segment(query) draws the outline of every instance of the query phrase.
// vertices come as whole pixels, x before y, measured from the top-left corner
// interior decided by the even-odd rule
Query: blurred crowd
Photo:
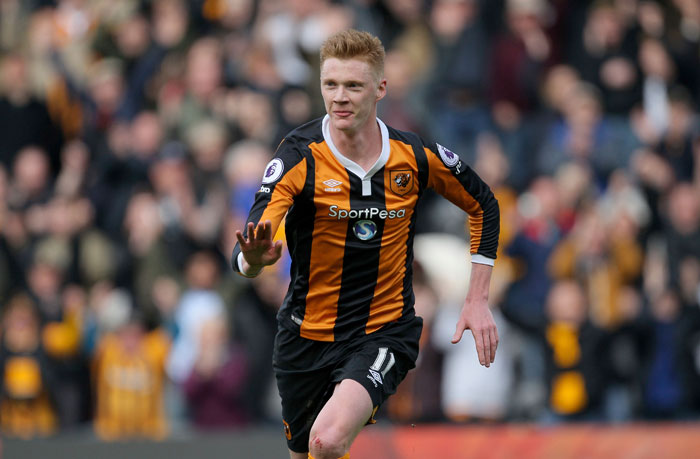
[[[650,419],[700,419],[700,2],[693,0],[0,0],[0,432],[25,438],[88,429],[104,439],[159,438],[194,429],[226,429],[279,422],[279,408],[271,365],[275,318],[289,279],[287,259],[251,281],[233,275],[228,264],[237,229],[242,229],[264,168],[283,136],[297,125],[325,114],[318,88],[318,48],[336,30],[353,26],[377,34],[385,45],[388,95],[379,105],[379,115],[388,125],[417,132],[458,152],[493,188],[502,210],[502,238],[490,298],[502,339],[497,358],[490,369],[479,368],[472,340],[449,344],[461,303],[468,273],[464,214],[446,201],[428,193],[421,204],[415,280],[416,308],[426,320],[418,365],[382,410],[385,422],[624,421]]]

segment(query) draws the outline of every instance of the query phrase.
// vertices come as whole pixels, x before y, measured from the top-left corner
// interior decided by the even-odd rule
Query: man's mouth
[[[343,118],[348,117],[352,115],[352,111],[336,110],[333,113],[337,116]]]

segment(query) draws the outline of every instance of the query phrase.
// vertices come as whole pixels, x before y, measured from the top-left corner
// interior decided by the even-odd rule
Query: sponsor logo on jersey
[[[266,193],[270,193],[271,191],[271,189],[270,188],[263,185],[262,185],[259,190],[259,192]]]
[[[376,235],[377,231],[377,224],[371,220],[358,220],[353,226],[353,232],[357,238],[364,241],[372,239]]]
[[[404,195],[411,191],[413,187],[413,174],[411,170],[391,170],[390,173],[390,181],[391,179],[390,187],[393,192],[399,195]]]
[[[337,180],[331,179],[322,182],[326,187],[323,191],[330,192],[340,192],[342,188],[338,187],[342,184],[342,182]]]
[[[390,210],[376,208],[354,209],[343,209],[336,205],[329,206],[329,210],[328,216],[333,217],[339,220],[347,218],[353,219],[356,218],[368,219],[376,217],[383,219],[387,219],[404,218],[406,214],[406,209]]]
[[[450,150],[439,144],[437,144],[438,152],[442,160],[446,166],[451,167],[456,166],[460,159],[459,156],[452,152]]]
[[[275,158],[269,162],[265,169],[262,181],[263,184],[267,184],[272,183],[278,180],[282,176],[284,169],[284,165],[281,159]]]

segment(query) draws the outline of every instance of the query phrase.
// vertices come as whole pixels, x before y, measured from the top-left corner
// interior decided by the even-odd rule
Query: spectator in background
[[[563,119],[552,122],[538,154],[538,170],[542,173],[551,174],[565,162],[577,161],[591,168],[595,186],[603,190],[611,172],[618,168],[626,168],[633,151],[640,145],[627,119],[611,118],[606,116],[603,111],[601,94],[596,87],[587,83],[580,83],[565,102]]]
[[[89,402],[87,361],[81,351],[81,329],[80,306],[66,301],[69,297],[64,296],[64,286],[70,261],[70,248],[59,239],[46,239],[37,245],[33,263],[28,270],[28,286],[30,294],[38,306],[42,322],[42,345],[49,364],[55,377],[52,389],[56,397],[55,404],[59,421],[62,428],[69,429],[86,420]]]
[[[605,388],[604,401],[604,412],[605,420],[618,423],[632,421],[641,417],[641,407],[643,375],[645,363],[646,335],[646,320],[642,295],[634,287],[626,287],[618,296],[618,322],[609,330],[610,334],[606,352],[606,361],[609,365],[610,374]]]
[[[191,195],[187,203],[182,220],[183,225],[188,235],[194,240],[197,245],[204,247],[212,247],[219,239],[223,218],[226,208],[227,191],[222,171],[224,154],[228,143],[226,128],[224,124],[214,119],[200,121],[190,127],[187,134],[187,141],[193,164],[190,169]]]
[[[115,332],[108,333],[101,338],[93,361],[96,402],[94,428],[100,439],[113,441],[121,439],[143,438],[162,439],[168,434],[168,428],[164,406],[165,364],[169,346],[169,339],[161,330],[146,331],[143,321],[130,306],[126,309],[126,317],[115,324]]]
[[[683,307],[685,320],[683,326],[682,353],[681,360],[685,377],[684,385],[688,390],[688,399],[691,411],[697,412],[700,407],[700,365],[697,364],[700,360],[700,260],[692,256],[684,256],[680,262],[679,277],[680,277],[679,290]]]
[[[665,214],[667,218],[664,235],[668,245],[668,260],[681,260],[686,257],[692,257],[700,260],[700,201],[697,188],[687,183],[682,183],[675,186],[669,193]],[[670,277],[670,285],[680,285],[679,263],[669,263]]]
[[[654,145],[669,127],[670,123],[668,92],[675,78],[676,69],[672,59],[662,43],[658,39],[647,38],[641,42],[638,58],[642,75],[642,103],[644,114],[648,121],[647,129],[644,130],[645,135],[649,137],[649,143]]]
[[[596,86],[601,93],[602,110],[606,113],[625,116],[641,97],[641,80],[635,61],[637,54],[638,44],[633,34],[632,25],[622,11],[616,7],[616,2],[607,0],[593,2],[586,13],[586,21],[580,35],[574,43],[570,60],[585,81]]]
[[[480,18],[480,9],[479,2],[475,0],[441,0],[433,3],[429,19],[433,47],[432,52],[433,61],[426,71],[424,86],[425,100],[424,116],[432,133],[454,147],[457,151],[464,152],[466,160],[471,162],[475,155],[477,135],[488,127],[488,114],[484,106],[484,86],[487,79],[487,58],[489,50],[487,36]],[[399,93],[392,96],[404,99],[405,95]]]
[[[637,227],[629,216],[622,213],[616,214],[610,222],[606,221],[598,208],[582,209],[575,225],[568,236],[557,245],[549,261],[549,268],[554,279],[576,279],[587,292],[589,317],[598,327],[609,327],[617,323],[619,316],[618,306],[620,293],[626,285],[634,285],[640,275],[643,262],[643,252],[636,238]]]
[[[667,289],[655,298],[650,299],[650,313],[648,330],[646,340],[648,346],[646,364],[643,375],[643,392],[642,401],[643,413],[647,418],[656,419],[678,419],[682,417],[689,406],[689,387],[684,386],[688,378],[683,372],[686,367],[681,360],[683,356],[682,350],[683,342],[682,325],[686,318],[678,293],[672,289]]]
[[[54,175],[58,172],[59,164],[59,149],[63,140],[60,130],[50,116],[45,103],[35,96],[31,87],[31,80],[26,59],[21,54],[11,53],[3,56],[0,60],[0,117],[3,121],[0,125],[0,162],[8,169],[12,167],[20,150],[26,147],[35,146],[48,153],[50,167],[49,174]]]
[[[144,314],[149,315],[152,311],[152,290],[156,279],[165,276],[173,277],[179,273],[179,253],[172,251],[164,233],[164,225],[155,196],[149,192],[141,191],[136,193],[130,198],[123,223],[125,244],[121,249],[121,257],[125,260],[122,269],[127,280],[124,284],[129,286],[137,302],[144,310]]]
[[[248,373],[248,358],[241,347],[231,342],[226,322],[216,319],[211,319],[201,324],[199,331],[199,352],[191,372],[184,381],[183,387],[193,425],[201,430],[212,430],[235,427],[241,427],[247,425],[251,417],[247,410],[246,398],[250,395],[246,392]]]
[[[58,426],[58,421],[55,408],[55,395],[52,391],[55,380],[43,349],[41,338],[41,324],[38,311],[29,296],[23,293],[18,293],[11,298],[5,306],[3,313],[0,352],[0,429],[4,435],[26,438],[49,435],[55,432]]]
[[[224,172],[229,192],[229,219],[225,228],[239,228],[245,221],[249,207],[253,203],[255,195],[259,188],[258,177],[262,175],[266,165],[272,156],[272,151],[262,143],[250,140],[236,142],[229,148],[224,161]]]
[[[657,151],[669,164],[677,181],[682,182],[698,182],[700,178],[698,171],[700,164],[697,152],[698,146],[693,144],[699,133],[697,126],[697,115],[694,115],[692,101],[689,94],[684,88],[677,86],[669,89],[669,120],[668,127],[657,146]]]
[[[492,108],[492,117],[499,127],[506,130],[512,130],[520,123],[522,117],[534,111],[538,106],[537,94],[540,81],[546,69],[553,59],[551,38],[546,34],[545,25],[549,11],[548,3],[542,0],[508,0],[504,19],[507,29],[494,39],[489,72],[489,97]]]
[[[0,165],[0,302],[4,303],[9,297],[13,289],[23,285],[25,274],[17,259],[15,249],[24,243],[25,235],[23,224],[20,214],[11,210],[8,202],[9,184],[9,179],[6,169]]]
[[[45,204],[51,196],[52,190],[52,182],[49,159],[45,151],[38,147],[30,146],[18,151],[12,169],[11,182],[8,197],[8,202],[13,209],[27,211],[31,206]]]
[[[529,315],[517,310],[517,305],[505,305],[504,314],[517,325],[537,334],[545,350],[546,361],[545,384],[547,388],[546,406],[541,420],[546,423],[578,420],[579,421],[602,419],[603,390],[606,383],[608,367],[601,357],[606,355],[607,335],[588,319],[588,301],[584,290],[575,280],[562,280],[555,283],[547,295],[545,315]]]
[[[225,307],[219,293],[215,289],[220,279],[220,268],[217,260],[212,253],[202,251],[194,253],[188,260],[185,270],[187,284],[187,288],[182,294],[175,315],[178,332],[167,360],[167,369],[169,377],[178,385],[182,385],[190,373],[200,352],[200,336],[202,325],[209,320],[225,320]]]
[[[411,63],[410,55],[401,48],[387,53],[386,60],[387,64],[385,74],[392,82],[392,93],[385,98],[382,105],[378,107],[378,115],[399,129],[420,132],[424,130],[422,127],[418,116],[412,115],[416,110],[414,106],[420,103],[414,90],[418,82]]]

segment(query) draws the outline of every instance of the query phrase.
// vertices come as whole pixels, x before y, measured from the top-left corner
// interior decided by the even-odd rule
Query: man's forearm
[[[488,300],[491,275],[493,267],[489,265],[480,263],[472,263],[469,288],[466,301],[471,302],[486,301]]]

